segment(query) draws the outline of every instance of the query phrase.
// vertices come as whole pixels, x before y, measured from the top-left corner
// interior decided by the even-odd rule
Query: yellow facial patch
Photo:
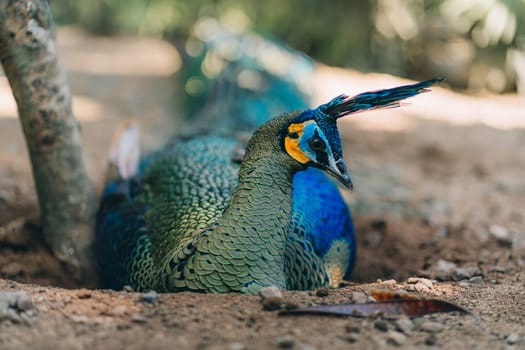
[[[300,163],[304,164],[311,160],[310,158],[304,154],[299,145],[299,141],[302,136],[305,125],[306,125],[314,121],[305,121],[307,122],[290,124],[287,135],[285,136],[284,145],[286,152],[294,159]]]

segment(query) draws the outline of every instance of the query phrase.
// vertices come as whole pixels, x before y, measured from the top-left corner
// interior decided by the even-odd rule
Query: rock
[[[71,315],[71,320],[76,323],[87,324],[89,322],[89,318],[85,315]]]
[[[13,323],[20,323],[23,321],[22,320],[15,310],[10,308],[0,308],[0,322],[4,320],[7,320],[12,322]]]
[[[380,282],[383,286],[384,285],[391,287],[394,287],[397,283],[398,282],[394,279],[390,279],[388,280],[382,281]]]
[[[418,282],[414,284],[407,284],[405,288],[405,290],[412,292],[427,293],[429,293],[430,292],[432,288],[432,284],[431,284],[430,284],[430,288],[427,283]],[[425,280],[430,281],[430,283],[432,282],[431,281],[427,279],[422,279]]]
[[[122,290],[125,292],[129,293],[134,292],[133,288],[129,285],[125,285]]]
[[[329,288],[327,287],[323,287],[316,290],[316,296],[321,297],[325,297],[329,295]]]
[[[407,317],[403,317],[398,319],[395,321],[396,328],[405,334],[410,334],[412,331],[414,327],[414,325],[411,320]]]
[[[431,291],[431,287],[429,287],[425,284],[421,283],[416,283],[414,286],[416,291],[420,293],[429,293]]]
[[[386,337],[387,343],[399,346],[404,344],[406,340],[406,336],[402,333],[395,331],[388,331],[386,335]]]
[[[457,268],[452,272],[451,276],[452,280],[457,281],[466,280],[464,279],[469,279],[474,276],[482,276],[482,273],[479,267],[467,267],[465,268]]]
[[[282,349],[290,349],[294,347],[296,343],[296,339],[290,336],[280,336],[275,339],[275,342],[276,346]]]
[[[520,343],[521,337],[516,333],[511,333],[511,334],[507,336],[506,340],[507,344],[512,345],[517,344],[519,341]]]
[[[158,300],[158,295],[156,291],[149,291],[149,292],[141,294],[140,297],[140,301],[146,303],[156,303]]]
[[[384,332],[388,331],[388,322],[387,322],[384,320],[379,319],[374,322],[374,327],[379,330]]]
[[[440,332],[444,329],[444,325],[440,323],[431,321],[425,321],[420,325],[419,330],[430,333],[436,333]]]
[[[368,296],[365,294],[361,292],[355,292],[355,291],[351,293],[351,298],[350,298],[353,303],[361,304],[369,302],[368,301]]]
[[[281,308],[284,302],[282,295],[282,293],[278,287],[274,286],[265,287],[260,289],[259,294],[262,299],[261,301],[263,306],[263,310],[270,311],[282,309]]]
[[[0,308],[10,308],[15,309],[18,311],[26,311],[33,308],[33,305],[29,296],[26,292],[21,291],[19,292],[0,292]]]
[[[225,348],[228,350],[245,350],[247,348],[244,344],[236,342],[230,344]]]
[[[90,296],[92,296],[90,292],[82,291],[84,292],[81,292],[76,296],[80,299],[88,299],[92,297]]]
[[[19,292],[18,294],[17,292],[16,303],[16,308],[20,311],[27,311],[31,309],[33,309],[33,305],[28,294],[24,292]]]
[[[418,284],[418,283],[422,284],[428,288],[431,289],[433,288],[433,284],[432,280],[426,278],[414,277],[410,277],[407,281],[408,284]]]
[[[483,281],[483,277],[481,276],[473,276],[475,277],[471,277],[468,281],[469,283],[474,284],[481,284]]]
[[[435,270],[439,272],[450,273],[457,268],[457,265],[455,263],[449,262],[441,259],[436,263]]]
[[[148,320],[145,316],[138,314],[136,314],[132,316],[131,320],[132,322],[141,324],[149,322],[148,321]]]
[[[491,236],[495,238],[498,242],[507,245],[511,245],[512,243],[512,236],[506,228],[502,226],[498,225],[491,225],[489,228],[489,232]]]
[[[282,298],[282,293],[278,287],[274,286],[268,286],[270,287],[265,287],[260,289],[259,291],[259,295],[264,299],[270,297],[275,297]]]
[[[116,306],[110,311],[111,315],[119,317],[125,316],[129,314],[129,308],[124,305],[118,305],[120,306]]]
[[[282,297],[272,296],[268,296],[270,297],[267,297],[262,300],[263,310],[269,311],[280,310],[283,303],[283,301]]]
[[[336,337],[344,341],[346,341],[350,343],[354,343],[358,341],[359,335],[356,333],[349,333],[345,334],[336,334]]]

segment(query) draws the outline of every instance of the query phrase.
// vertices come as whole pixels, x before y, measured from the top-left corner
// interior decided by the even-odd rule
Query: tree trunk
[[[71,97],[65,73],[58,64],[55,40],[56,33],[48,3],[44,0],[0,0],[0,58],[18,107],[18,111],[30,156],[40,208],[41,223],[45,240],[57,258],[67,266],[77,279],[92,276],[93,262],[91,249],[93,238],[93,229],[95,206],[95,199],[93,187],[87,175],[79,125],[72,114]]]

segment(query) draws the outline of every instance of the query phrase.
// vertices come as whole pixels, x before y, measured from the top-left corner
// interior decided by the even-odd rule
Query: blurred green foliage
[[[182,44],[196,21],[204,16],[217,17],[232,27],[250,28],[261,34],[283,41],[324,63],[363,70],[385,72],[415,78],[425,78],[436,75],[444,75],[452,86],[476,90],[487,89],[497,92],[518,90],[525,93],[525,0],[378,0],[360,1],[338,0],[327,1],[317,0],[244,0],[211,1],[207,0],[93,0],[88,1],[68,0],[49,0],[58,24],[80,26],[93,33],[107,35],[122,34],[163,36],[176,44]]]

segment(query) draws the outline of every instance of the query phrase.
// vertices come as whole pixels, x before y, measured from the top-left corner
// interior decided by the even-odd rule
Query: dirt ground
[[[380,288],[408,291],[449,300],[472,311],[473,317],[454,313],[431,315],[412,319],[388,317],[361,318],[355,317],[338,318],[315,316],[290,317],[278,316],[278,311],[264,311],[259,296],[231,295],[209,295],[189,293],[150,295],[93,289],[93,280],[75,285],[38,239],[37,206],[26,149],[7,81],[0,77],[0,349],[266,349],[277,348],[316,349],[400,347],[404,348],[483,349],[525,349],[525,101],[516,96],[467,96],[442,87],[414,99],[404,108],[356,115],[340,123],[346,158],[356,187],[353,193],[344,192],[356,220],[358,243],[357,263],[351,283],[324,296],[314,292],[284,292],[284,304],[307,305],[350,302],[369,295],[369,289]],[[70,28],[59,31],[59,48],[75,97],[75,111],[83,129],[90,174],[100,191],[111,135],[120,121],[133,116],[142,122],[144,149],[153,149],[177,130],[177,93],[173,76],[180,68],[180,57],[170,45],[153,39],[106,39],[87,37]],[[390,76],[355,72],[320,66],[315,81],[319,103],[343,92],[351,94],[370,89],[389,87],[406,81]],[[408,277],[424,277],[423,283],[407,283]]]

